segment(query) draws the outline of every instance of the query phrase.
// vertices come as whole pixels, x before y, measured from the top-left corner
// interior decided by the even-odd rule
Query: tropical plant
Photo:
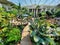
[[[11,42],[13,44],[19,42],[21,39],[21,31],[17,28],[13,28],[9,29],[8,27],[3,27],[5,28],[1,29],[0,34],[1,41],[0,39],[1,43],[3,43],[5,45],[10,45]]]
[[[47,16],[46,12],[42,11],[43,12],[38,13],[38,16],[42,18],[41,19],[47,18],[45,17]]]
[[[55,13],[56,17],[60,17],[60,11],[58,11]]]
[[[5,12],[3,8],[0,8],[0,45],[16,45],[14,43],[20,42],[21,38],[21,29],[19,29],[19,28],[14,26],[13,28],[11,24],[10,25],[10,20],[16,16],[14,15],[16,14],[12,13],[6,11]]]
[[[55,39],[50,37],[55,36],[57,35],[56,32],[57,34],[56,30],[56,26],[55,25],[50,23],[46,21],[46,19],[43,20],[39,19],[35,19],[34,22],[31,22],[30,29],[30,31],[31,39],[34,44],[32,45],[56,45],[54,41],[54,40]]]

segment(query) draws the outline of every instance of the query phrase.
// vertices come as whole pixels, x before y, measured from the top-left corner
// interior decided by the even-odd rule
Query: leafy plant
[[[11,42],[13,45],[13,42],[16,43],[21,40],[21,32],[18,28],[14,28],[8,29],[10,28],[6,27],[1,30],[3,31],[0,31],[1,33],[0,34],[0,38],[2,38],[3,42],[1,43],[4,43],[6,45],[10,45]]]
[[[42,18],[43,20],[46,16],[46,12],[42,11],[43,12],[38,13],[38,16]]]
[[[16,43],[21,40],[21,31],[17,28],[13,28],[9,31],[10,32],[6,34],[6,38],[7,37],[5,42],[8,44],[13,41]]]
[[[56,45],[54,41],[54,40],[55,39],[50,37],[55,36],[57,35],[56,32],[57,34],[56,30],[56,26],[55,25],[50,23],[45,20],[47,19],[40,20],[42,19],[35,19],[34,22],[31,23],[30,28],[31,39],[34,43],[34,45]]]
[[[58,11],[54,14],[56,14],[56,17],[60,17],[60,11]]]
[[[10,20],[15,17],[15,14],[13,13],[8,12],[3,10],[3,8],[0,8],[0,45],[13,45],[18,42],[20,42],[21,38],[21,30],[20,29],[16,27],[12,27],[11,23],[10,25]]]

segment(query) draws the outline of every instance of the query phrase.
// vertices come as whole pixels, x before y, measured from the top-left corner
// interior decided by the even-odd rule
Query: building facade
[[[15,6],[15,4],[6,0],[0,0],[0,7],[6,8],[5,9],[6,11],[10,11],[12,8],[14,4]]]
[[[12,7],[1,3],[0,4],[1,9],[3,7],[6,11],[10,11]]]
[[[51,10],[55,11],[56,9],[56,7],[55,6],[51,6],[41,5],[39,6],[35,5],[31,5],[29,6],[25,6],[27,7],[29,12],[33,12],[35,17],[36,16],[37,16],[39,12],[46,11],[51,11]]]

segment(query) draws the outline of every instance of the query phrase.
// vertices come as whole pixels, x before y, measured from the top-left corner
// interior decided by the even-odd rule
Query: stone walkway
[[[32,45],[30,38],[30,35],[28,31],[29,31],[29,25],[28,25],[23,29],[21,41],[21,45]]]

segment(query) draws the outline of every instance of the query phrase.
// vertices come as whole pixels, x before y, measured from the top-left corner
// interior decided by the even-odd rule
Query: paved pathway
[[[21,45],[32,45],[29,34],[28,30],[29,32],[29,25],[27,25],[23,30],[22,35],[22,39],[21,37],[22,41],[21,39]]]

